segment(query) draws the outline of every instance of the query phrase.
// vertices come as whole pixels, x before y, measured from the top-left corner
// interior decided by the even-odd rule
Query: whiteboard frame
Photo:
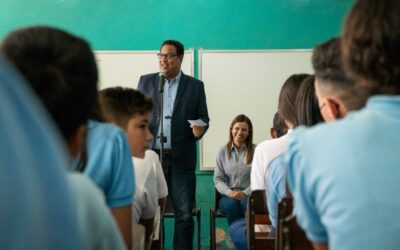
[[[312,49],[259,49],[253,50],[249,49],[233,50],[235,49],[229,50],[216,50],[199,48],[198,53],[198,75],[199,79],[203,81],[203,67],[202,69],[203,61],[203,54],[208,53],[217,53],[221,54],[225,53],[229,54],[236,53],[279,53],[298,52],[301,53],[308,52],[312,53]],[[205,162],[204,163],[203,146],[204,140],[202,139],[200,143],[199,151],[200,157],[200,170],[203,171],[214,171],[215,167],[206,167],[204,166]]]

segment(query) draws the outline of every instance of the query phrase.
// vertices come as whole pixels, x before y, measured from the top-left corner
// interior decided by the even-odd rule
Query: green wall
[[[4,37],[9,31],[22,26],[34,24],[48,24],[61,27],[84,37],[91,42],[94,48],[100,50],[143,50],[158,49],[161,41],[170,38],[181,40],[188,47],[211,49],[266,49],[311,48],[316,43],[338,34],[345,14],[353,1],[347,0],[172,0],[119,0],[115,1],[107,0],[0,0],[0,37]]]
[[[24,26],[42,24],[51,25],[59,27],[86,38],[96,50],[151,50],[158,49],[160,44],[163,40],[172,38],[180,40],[187,47],[210,49],[288,49],[311,48],[316,44],[339,34],[345,16],[353,1],[347,0],[163,0],[9,0],[0,0],[0,38],[4,37],[9,31]],[[213,185],[212,176],[206,173],[198,172],[197,199],[198,206],[202,208],[202,244],[204,249],[208,249],[209,225],[209,208],[213,206]],[[171,223],[167,224],[167,235],[171,235]],[[167,249],[171,248],[171,237],[167,237]],[[226,227],[226,221],[220,220],[218,226]]]

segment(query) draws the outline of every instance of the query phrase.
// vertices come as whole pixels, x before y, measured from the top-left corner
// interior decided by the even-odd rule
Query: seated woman
[[[222,196],[219,202],[219,207],[226,215],[229,226],[237,219],[244,218],[247,201],[247,196],[251,193],[250,184],[250,178],[251,166],[255,145],[252,143],[253,139],[253,129],[251,121],[247,116],[241,114],[235,117],[230,126],[229,138],[229,142],[220,149],[217,156],[216,163],[217,165],[214,172],[214,179],[215,187]]]

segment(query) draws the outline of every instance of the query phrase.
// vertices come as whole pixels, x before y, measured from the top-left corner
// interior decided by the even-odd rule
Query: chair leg
[[[210,248],[211,250],[215,250],[216,249],[216,245],[215,224],[215,213],[214,209],[210,209]]]
[[[164,217],[161,215],[162,216],[160,222],[160,248],[162,250],[164,250],[164,246],[165,248],[164,243],[165,245],[164,240],[165,233],[164,228]]]
[[[197,249],[200,250],[201,250],[201,209],[199,208],[197,208],[197,214],[196,212],[197,216]]]

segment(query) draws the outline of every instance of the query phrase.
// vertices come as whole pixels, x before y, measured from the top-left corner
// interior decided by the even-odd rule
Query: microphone
[[[164,72],[160,72],[159,75],[160,79],[159,86],[159,92],[162,93],[164,89],[165,79],[165,74]]]

